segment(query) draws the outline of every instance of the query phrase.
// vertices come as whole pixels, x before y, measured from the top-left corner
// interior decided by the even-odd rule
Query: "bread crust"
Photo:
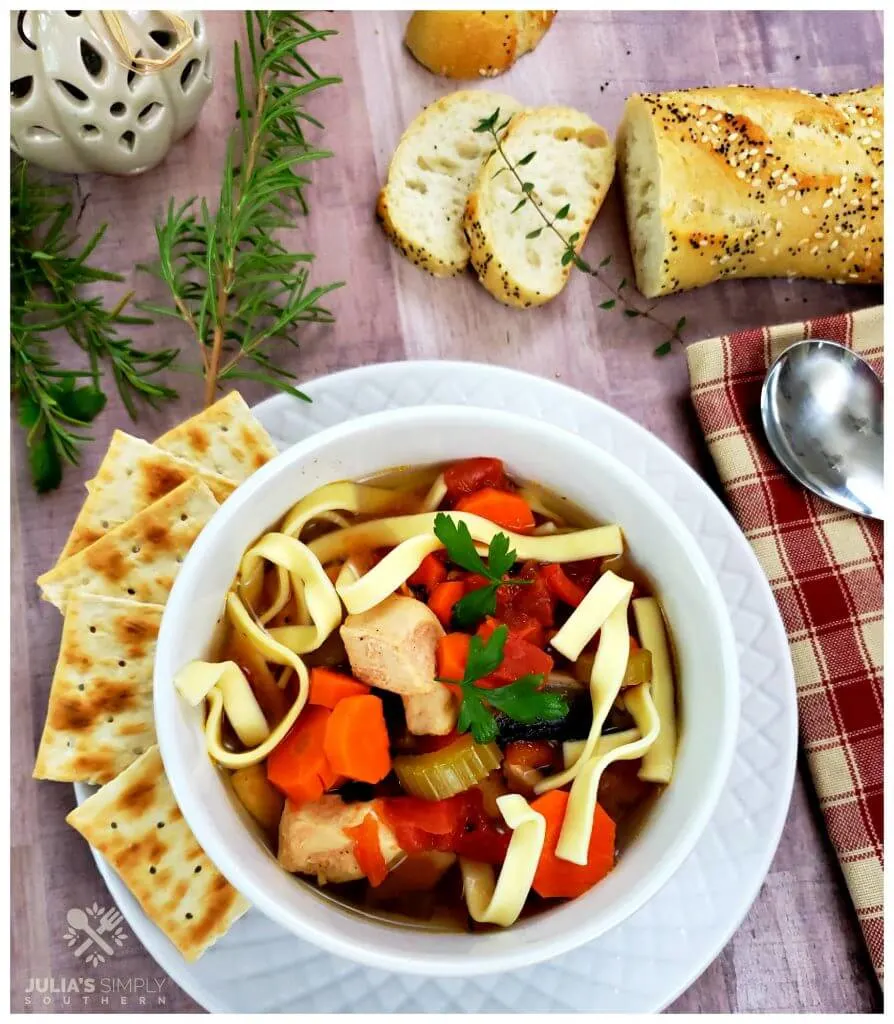
[[[509,306],[527,308],[548,302],[563,290],[571,271],[571,265],[561,263],[564,246],[542,228],[543,221],[530,207],[511,214],[519,194],[502,192],[505,180],[498,170],[506,164],[496,151],[483,165],[475,185],[466,202],[464,226],[470,247],[471,261],[482,285],[498,300]],[[524,167],[524,173],[535,185],[535,196],[551,218],[567,200],[575,217],[563,222],[564,234],[578,233],[575,250],[580,252],[610,187],[615,167],[615,151],[605,130],[580,111],[562,107],[545,107],[523,111],[512,118],[501,143],[511,160],[518,161],[531,150],[545,157],[543,137],[587,140],[572,160],[586,160],[586,186],[576,194],[563,188],[557,197],[546,187],[537,158]],[[524,229],[542,230],[534,242],[544,269],[535,273],[526,270],[518,244],[509,242],[498,222],[504,212],[521,223],[527,217]],[[564,163],[558,177],[568,177],[568,164]],[[586,153],[599,153],[591,159]]]
[[[405,44],[416,59],[432,73],[455,79],[470,79],[496,76],[510,68],[520,56],[535,48],[552,23],[556,11],[416,11],[409,20],[405,35]]]
[[[434,162],[437,152],[449,157],[452,147],[473,145],[478,152],[468,158],[472,176],[463,178],[464,182],[471,181],[490,150],[489,136],[473,133],[475,124],[499,108],[508,118],[521,108],[517,100],[505,94],[477,89],[456,91],[427,106],[410,124],[401,137],[390,162],[387,179],[377,198],[375,213],[386,234],[401,254],[416,266],[437,277],[455,276],[465,269],[469,260],[468,245],[462,231],[462,209],[470,183],[460,189],[458,216],[451,222],[446,219],[451,216],[434,198],[425,200],[425,210],[419,210],[419,198],[406,190],[413,185],[412,177],[425,178],[431,169],[421,170],[417,161],[423,149]],[[443,219],[443,237],[435,239],[426,236],[422,223],[428,215]],[[466,174],[458,164],[452,175]],[[410,209],[407,203],[412,197],[418,206]]]
[[[630,96],[627,102],[618,137],[619,161],[638,288],[650,298],[734,277],[808,277],[844,283],[881,283],[883,267],[883,87],[832,95],[816,95],[804,91],[733,86]]]

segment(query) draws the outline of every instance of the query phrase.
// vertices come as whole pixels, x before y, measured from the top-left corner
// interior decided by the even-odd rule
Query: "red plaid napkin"
[[[852,897],[879,981],[883,978],[883,533],[879,523],[848,513],[805,490],[786,475],[769,451],[759,418],[760,391],[767,368],[778,355],[796,341],[819,337],[847,345],[867,359],[881,377],[883,369],[882,309],[878,308],[800,323],[745,331],[691,345],[687,351],[693,403],[735,516],[754,549],[774,591],[788,635],[797,684],[801,738],[828,829]]]

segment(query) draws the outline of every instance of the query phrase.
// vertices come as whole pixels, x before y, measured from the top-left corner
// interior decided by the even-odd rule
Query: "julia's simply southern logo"
[[[68,910],[66,917],[68,927],[63,937],[69,947],[73,949],[74,956],[95,968],[104,963],[120,949],[128,936],[121,924],[124,916],[113,906],[107,909],[95,902],[87,908],[74,907]]]
[[[157,1008],[166,1006],[166,997],[164,990],[169,980],[164,977],[131,977],[121,978],[99,977],[62,976],[32,977],[27,979],[23,1000],[24,1009],[49,1010],[60,1007],[114,1007],[129,1011],[139,1008]]]

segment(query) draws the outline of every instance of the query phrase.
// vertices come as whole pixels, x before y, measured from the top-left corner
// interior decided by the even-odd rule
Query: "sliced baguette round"
[[[496,299],[515,307],[539,306],[558,295],[567,281],[572,266],[561,264],[565,245],[545,224],[530,202],[515,210],[523,195],[520,184],[508,170],[502,156],[495,150],[481,169],[466,204],[464,225],[471,249],[471,260],[481,282]],[[575,249],[579,252],[612,182],[615,166],[615,149],[606,131],[583,113],[564,107],[544,107],[517,114],[511,121],[502,140],[502,148],[525,182],[534,183],[533,197],[551,220],[567,204],[570,213],[556,224],[565,238],[577,233]],[[536,238],[527,237],[542,227]],[[531,152],[535,156],[521,165]]]
[[[433,73],[456,79],[470,79],[496,76],[510,68],[518,58],[535,48],[552,23],[556,11],[415,11],[409,21],[405,35],[405,44],[417,61]]]
[[[460,273],[469,263],[469,247],[463,232],[463,210],[467,195],[492,147],[491,136],[473,131],[478,123],[499,108],[501,119],[505,120],[522,108],[511,96],[482,90],[462,90],[451,94],[425,108],[405,130],[391,161],[386,182],[379,194],[376,211],[385,231],[402,254],[414,264],[436,276],[450,276]]]
[[[883,87],[833,95],[816,95],[799,90],[730,86],[631,96],[627,101],[618,139],[620,170],[637,285],[642,294],[651,298],[729,278],[786,276],[818,278],[843,283],[880,283],[883,277]]]

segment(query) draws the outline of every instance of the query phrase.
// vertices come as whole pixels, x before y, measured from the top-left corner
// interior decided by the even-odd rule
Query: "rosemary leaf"
[[[336,33],[316,28],[303,17],[292,11],[250,11],[246,13],[247,61],[238,43],[233,45],[238,128],[228,142],[215,213],[205,199],[192,198],[177,208],[171,200],[164,220],[156,226],[158,261],[146,269],[161,279],[169,291],[172,305],[164,310],[154,303],[143,307],[159,315],[174,315],[185,322],[194,336],[205,378],[205,404],[212,404],[224,382],[240,379],[255,380],[300,398],[306,398],[290,381],[295,375],[274,361],[269,350],[274,343],[297,345],[302,325],[332,323],[332,313],[320,303],[341,281],[311,288],[309,278],[315,255],[286,249],[276,235],[295,226],[295,212],[307,213],[307,169],[333,154],[310,143],[304,133],[306,124],[322,127],[302,106],[310,94],[341,82],[338,78],[320,76],[301,52],[302,47]],[[476,131],[493,132],[500,114],[498,110],[478,124]]]

